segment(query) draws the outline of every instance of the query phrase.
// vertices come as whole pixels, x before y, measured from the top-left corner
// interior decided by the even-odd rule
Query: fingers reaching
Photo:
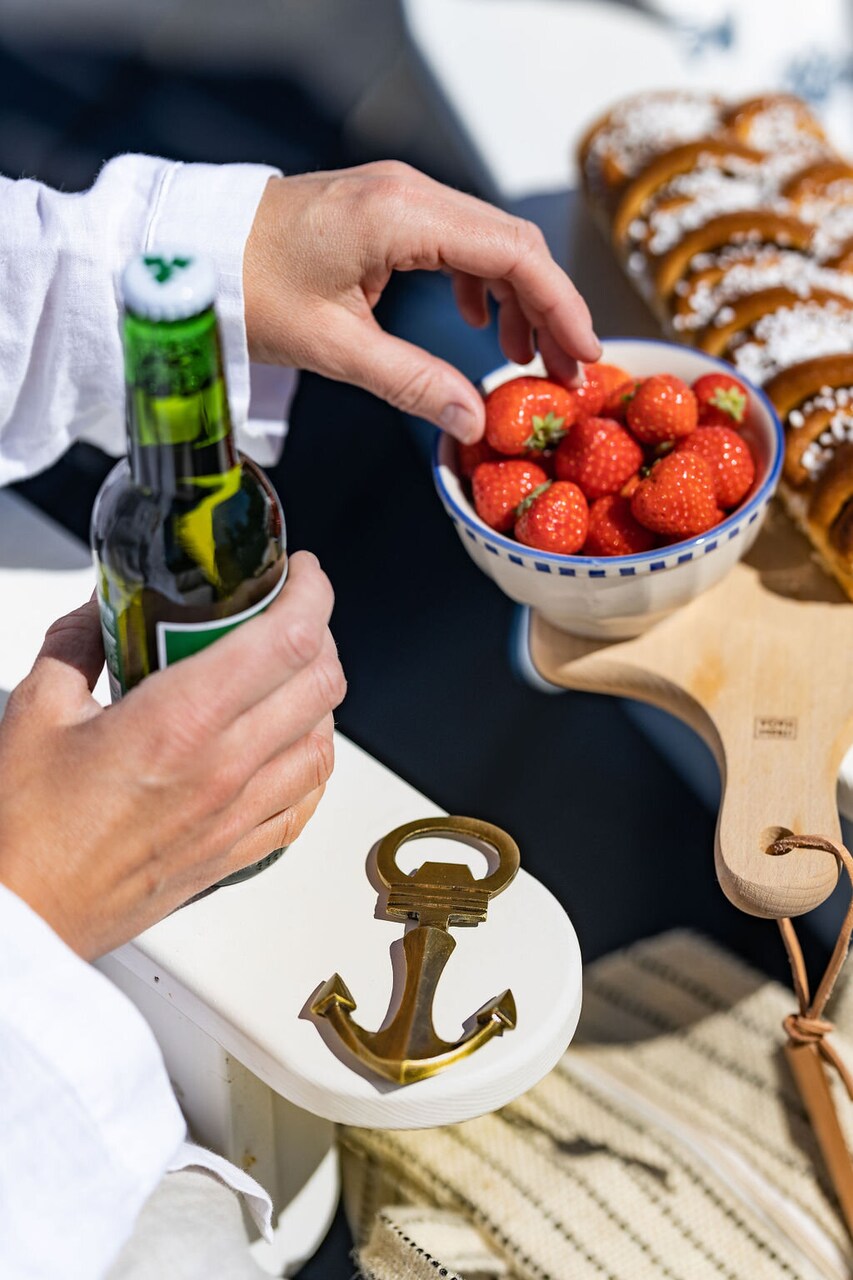
[[[551,376],[570,385],[578,375],[578,360],[596,361],[601,348],[592,328],[589,310],[572,283],[552,257],[541,231],[536,226],[408,170],[390,179],[397,184],[395,229],[387,262],[398,270],[445,268],[452,272],[454,296],[462,316],[477,328],[488,321],[488,292],[499,302],[499,340],[506,356],[521,365],[530,362],[538,345]],[[468,383],[464,392],[458,375],[433,357],[386,336],[376,326],[368,336],[361,329],[347,377],[366,386],[405,411],[427,418],[464,442],[480,437],[482,417],[475,411],[476,433],[464,409],[474,408]]]
[[[533,358],[535,351],[534,335],[529,321],[522,310],[514,291],[506,281],[493,281],[490,288],[499,305],[498,320],[498,331],[500,346],[507,358],[519,364],[526,364]]]
[[[402,411],[428,420],[463,442],[474,442],[482,435],[485,418],[482,400],[474,386],[452,365],[429,354],[421,348],[385,333],[371,315],[363,316],[353,314],[338,320],[334,351],[327,350],[324,371],[329,376],[355,384],[375,394]]]
[[[420,234],[421,257],[411,265],[425,267],[446,266],[455,271],[484,280],[505,281],[514,290],[518,306],[536,331],[546,330],[568,357],[591,362],[600,356],[600,345],[593,331],[589,310],[568,276],[556,263],[539,228],[471,197],[431,182],[429,200],[418,190],[418,199],[412,201],[409,218]],[[462,287],[466,306],[470,304],[470,288]]]
[[[247,336],[252,354],[269,362],[291,364],[363,387],[408,413],[426,418],[466,443],[482,435],[484,416],[480,397],[470,382],[448,364],[383,332],[372,313],[393,273],[420,270],[449,272],[460,313],[475,328],[488,324],[488,291],[498,296],[500,340],[509,359],[526,364],[537,343],[553,376],[570,383],[576,373],[576,361],[595,361],[601,353],[585,302],[551,255],[541,231],[531,223],[435,181],[405,165],[390,160],[335,172],[270,179],[260,203],[244,259]]]
[[[484,328],[489,323],[489,314],[486,285],[485,281],[473,275],[460,271],[452,273],[452,282],[455,299],[461,315],[473,328]]]
[[[539,330],[537,335],[538,347],[550,377],[565,386],[571,387],[577,383],[579,376],[579,366],[577,361],[566,353],[560,344],[555,341],[548,329]]]

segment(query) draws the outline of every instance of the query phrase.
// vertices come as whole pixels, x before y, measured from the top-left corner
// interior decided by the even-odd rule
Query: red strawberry
[[[457,442],[456,446],[459,472],[465,479],[470,479],[476,469],[482,462],[495,460],[501,456],[488,443],[484,436],[479,440],[471,444]]]
[[[576,420],[577,406],[573,393],[561,386],[544,378],[529,376],[523,376],[502,384],[486,396],[486,439],[493,448],[503,455],[517,455],[529,450],[541,450],[556,442]]]
[[[703,533],[719,522],[723,517],[717,506],[714,494],[714,481],[711,468],[704,458],[695,453],[688,452],[678,453],[672,452],[657,462],[646,479],[638,486],[630,501],[632,514],[645,527],[661,534],[682,539]]]
[[[740,503],[752,486],[755,475],[755,464],[747,442],[734,430],[726,426],[700,426],[691,435],[678,442],[675,448],[676,453],[691,452],[702,456],[708,463],[713,473],[715,500],[720,507],[728,509]]]
[[[698,415],[696,398],[689,386],[674,375],[664,374],[653,376],[643,380],[627,406],[627,421],[630,428],[640,441],[647,444],[656,444],[687,435],[696,428]]]
[[[643,478],[639,472],[633,475],[624,483],[619,492],[622,496],[630,499],[633,495]]]
[[[580,489],[572,483],[556,481],[534,492],[521,505],[515,527],[515,538],[525,545],[555,553],[574,554],[583,546],[588,531],[588,505]]]
[[[555,467],[556,449],[549,449],[542,451],[532,451],[526,456],[545,472],[547,478],[551,480],[555,479]]]
[[[573,389],[573,393],[576,402],[578,419],[581,420],[586,417],[597,415],[601,412],[605,397],[603,388],[589,378],[587,369],[586,380],[581,385]]]
[[[643,463],[643,450],[625,429],[610,418],[591,417],[577,423],[559,445],[555,455],[555,472],[558,480],[575,482],[590,501],[618,491]]]
[[[636,520],[631,511],[631,504],[628,498],[619,494],[610,494],[597,499],[590,508],[588,534],[583,550],[584,554],[598,556],[629,555],[651,550],[656,544],[656,536]]]
[[[472,489],[475,508],[481,519],[496,531],[505,532],[512,528],[518,506],[532,491],[546,483],[548,478],[544,470],[534,463],[524,460],[503,460],[495,462],[484,462],[477,467],[472,478]]]
[[[626,422],[628,405],[641,384],[641,379],[629,378],[612,390],[607,397],[602,409],[603,416],[611,417],[623,424]]]
[[[592,364],[584,367],[584,382],[574,390],[580,418],[599,415],[607,399],[614,390],[629,380],[629,374],[616,366],[604,364]]]
[[[748,402],[748,394],[745,387],[732,376],[720,372],[703,375],[694,382],[692,388],[697,399],[699,415],[699,425],[735,427],[742,425],[745,418]]]

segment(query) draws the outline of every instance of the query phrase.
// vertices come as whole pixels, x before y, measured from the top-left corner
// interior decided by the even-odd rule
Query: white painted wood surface
[[[84,603],[90,596],[96,582],[89,549],[14,493],[0,489],[0,711],[9,691],[26,676],[39,649],[46,629],[54,619]],[[102,702],[110,700],[106,680],[103,676],[97,688],[97,695]]]

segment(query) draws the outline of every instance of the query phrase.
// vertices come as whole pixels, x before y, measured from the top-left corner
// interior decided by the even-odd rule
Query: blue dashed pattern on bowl
[[[438,453],[441,443],[439,439],[436,454],[436,482],[443,505],[456,527],[462,524],[466,536],[490,554],[532,571],[570,577],[605,578],[632,576],[664,570],[717,550],[724,535],[730,541],[761,517],[770,501],[774,487],[765,483],[748,505],[730,517],[712,530],[714,536],[690,540],[690,549],[685,550],[685,543],[673,544],[672,549],[658,549],[652,552],[629,557],[593,557],[550,555],[535,549],[529,549],[513,540],[505,539],[491,531],[486,535],[480,522],[475,523],[469,515],[460,508],[443,484]]]

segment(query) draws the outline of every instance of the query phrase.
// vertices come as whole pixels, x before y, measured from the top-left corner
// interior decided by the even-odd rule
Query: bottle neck
[[[234,443],[215,314],[212,308],[187,320],[155,322],[127,313],[123,324],[127,391],[128,456],[134,482],[144,489],[187,497],[190,502],[209,492],[211,483],[237,467],[238,457]]]

